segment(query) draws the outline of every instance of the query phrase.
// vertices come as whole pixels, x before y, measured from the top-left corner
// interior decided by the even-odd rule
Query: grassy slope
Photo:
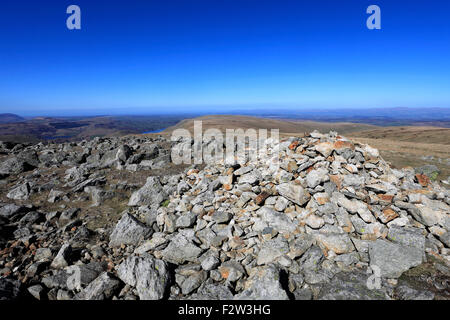
[[[411,166],[415,167],[427,164],[434,164],[442,171],[438,178],[439,180],[446,179],[450,176],[450,129],[445,128],[427,127],[415,127],[389,127],[372,130],[357,132],[351,134],[348,136],[357,141],[368,144],[379,149],[383,157],[395,167],[400,167]]]

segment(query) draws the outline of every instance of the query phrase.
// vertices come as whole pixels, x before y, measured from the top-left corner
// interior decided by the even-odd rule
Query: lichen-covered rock
[[[153,204],[158,205],[164,200],[166,196],[161,184],[158,178],[152,176],[147,178],[145,185],[140,189],[134,192],[130,198],[128,205],[130,206],[151,205]]]
[[[288,296],[286,292],[282,287],[280,281],[280,269],[273,265],[268,265],[268,266],[256,268],[245,284],[245,290],[241,293],[234,296],[234,299],[239,300],[288,300]]]
[[[291,220],[288,216],[282,213],[276,211],[271,208],[264,206],[257,211],[257,213],[261,218],[268,226],[272,227],[281,233],[289,233],[295,231],[296,227],[297,227],[295,222]]]
[[[380,268],[380,276],[387,278],[396,278],[400,277],[402,273],[413,267],[420,265],[423,261],[423,257],[424,253],[423,249],[411,246],[406,246],[390,242],[382,239],[379,239],[369,244],[370,265]]]
[[[76,299],[81,300],[103,300],[111,298],[114,294],[121,286],[120,281],[116,279],[110,274],[106,272],[104,272],[94,280],[84,289],[76,296]]]
[[[162,251],[162,255],[163,259],[169,262],[176,264],[182,264],[186,262],[186,261],[191,262],[197,262],[199,257],[203,250],[195,245],[188,239],[182,235],[177,235],[176,237],[172,238],[168,246]]]
[[[153,230],[149,228],[144,224],[131,215],[129,213],[125,212],[120,220],[117,224],[110,236],[110,240],[109,245],[112,247],[116,247],[122,245],[138,245],[142,241],[150,236],[153,232]]]
[[[380,287],[378,288],[368,286],[368,279],[371,275],[369,274],[360,271],[356,272],[343,272],[339,273],[329,282],[324,284],[321,288],[318,297],[319,300],[390,300],[387,289],[382,287],[380,281]]]
[[[67,267],[71,261],[72,248],[70,244],[69,243],[65,243],[59,250],[56,256],[53,260],[51,264],[51,267],[56,269],[60,268]]]
[[[136,288],[137,291],[141,300],[158,300],[163,298],[169,284],[169,276],[166,263],[163,261],[145,254],[139,257],[134,255],[129,257],[118,266],[117,271],[118,276],[122,281],[131,286]]]
[[[26,200],[29,198],[30,194],[30,186],[28,182],[26,182],[16,187],[9,192],[6,196],[11,199],[16,200]]]
[[[293,202],[299,205],[302,205],[306,203],[310,198],[310,194],[300,185],[299,185],[292,183],[284,183],[277,186],[277,190],[280,195]]]

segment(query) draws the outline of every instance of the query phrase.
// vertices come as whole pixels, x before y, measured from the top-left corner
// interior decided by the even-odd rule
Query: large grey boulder
[[[103,168],[110,167],[116,164],[124,164],[127,160],[133,153],[133,151],[128,145],[124,144],[112,150],[106,151],[103,155],[101,159],[101,164],[100,168]]]
[[[66,268],[66,272],[70,275],[67,281],[67,288],[70,290],[82,290],[86,285],[90,284],[93,280],[97,278],[99,274],[104,270],[99,263],[91,263],[86,265],[82,264],[83,265],[73,265]]]
[[[30,192],[30,186],[28,182],[26,182],[16,187],[9,192],[6,196],[11,199],[16,200],[26,200],[29,198]]]
[[[17,157],[18,159],[23,162],[28,166],[32,168],[35,168],[39,166],[39,159],[37,154],[35,150],[25,150],[21,152],[17,155]]]
[[[324,256],[322,251],[317,245],[313,245],[305,252],[298,262],[301,270],[302,270],[305,277],[305,281],[309,284],[316,284],[328,282],[332,275],[322,269],[322,263],[324,259]]]
[[[425,236],[421,230],[416,228],[411,228],[399,227],[394,225],[390,228],[387,236],[390,241],[406,246],[410,247],[414,247],[419,249],[424,252],[425,248]]]
[[[325,283],[322,287],[318,296],[318,300],[383,300],[390,299],[385,288],[369,288],[368,283],[368,278],[371,276],[361,271],[356,271],[352,272],[340,272],[329,282]]]
[[[189,294],[196,290],[200,285],[206,281],[207,277],[207,273],[199,268],[198,265],[194,265],[191,268],[189,265],[185,267],[181,267],[181,270],[177,270],[177,274],[175,276],[176,282],[181,289],[182,294],[185,295]]]
[[[319,169],[312,170],[307,174],[306,179],[307,184],[309,188],[314,188],[320,184],[329,180],[328,171],[327,169],[323,168],[317,168]]]
[[[172,238],[169,244],[162,252],[163,259],[169,262],[176,264],[182,264],[187,261],[190,262],[197,262],[199,257],[203,250],[195,245],[191,241],[181,234],[178,234]]]
[[[194,213],[190,212],[183,214],[176,220],[175,225],[178,228],[187,228],[191,227],[195,224],[197,217]]]
[[[66,271],[65,269],[58,269],[51,274],[44,276],[41,281],[42,284],[49,289],[66,289],[67,287],[67,281],[70,276]]]
[[[406,246],[380,239],[379,239],[369,244],[369,250],[370,264],[372,268],[377,267],[380,269],[380,276],[386,278],[399,278],[403,272],[421,264],[423,260],[424,250],[411,246]]]
[[[276,211],[269,207],[264,206],[256,212],[267,225],[275,229],[281,233],[288,233],[293,232],[297,228],[297,224],[288,217],[285,213],[281,213]]]
[[[24,211],[24,207],[18,206],[14,204],[7,204],[0,208],[0,217],[6,218],[7,219],[11,219],[16,215]]]
[[[128,145],[124,144],[117,149],[116,155],[116,159],[122,162],[123,163],[125,163],[129,157],[133,154],[133,151]]]
[[[102,300],[107,299],[112,297],[116,291],[120,288],[121,284],[119,280],[115,279],[112,275],[106,272],[104,272],[94,280],[83,290],[76,296],[76,300]]]
[[[53,260],[51,264],[51,267],[56,269],[65,267],[69,265],[71,259],[72,249],[71,245],[68,243],[64,243]]]
[[[140,189],[134,192],[129,199],[128,206],[135,206],[150,205],[155,204],[153,205],[158,205],[165,199],[166,195],[160,182],[157,177],[150,176],[148,177],[145,185]]]
[[[441,235],[438,236],[440,241],[446,245],[448,247],[450,247],[450,231],[447,231]]]
[[[117,271],[118,276],[122,281],[131,286],[136,287],[140,300],[157,300],[162,299],[169,285],[169,274],[166,263],[147,254],[145,254],[139,257],[134,255],[129,257],[118,266]]]
[[[203,283],[197,291],[198,292],[193,294],[188,298],[191,300],[233,300],[233,294],[229,288],[224,285],[219,284]]]
[[[37,167],[39,163],[36,153],[33,151],[25,151],[14,157],[12,157],[4,161],[0,165],[0,177],[4,177],[15,174],[19,174],[23,172],[31,170]]]
[[[257,258],[257,264],[260,265],[268,264],[274,262],[279,258],[283,256],[289,252],[289,246],[286,240],[278,236],[277,238],[265,241],[262,245]]]
[[[314,242],[314,238],[312,235],[306,234],[301,234],[295,239],[289,241],[289,247],[290,251],[287,255],[292,259],[296,259],[296,258],[301,256],[312,246]]]
[[[4,177],[8,176],[12,174],[17,174],[21,173],[25,171],[29,168],[24,162],[20,160],[16,157],[12,157],[4,161],[0,164],[0,177]]]
[[[123,245],[137,245],[143,240],[149,237],[154,231],[141,222],[131,215],[126,212],[124,214],[117,224],[110,236],[109,246],[113,247],[117,247]]]
[[[217,223],[226,223],[230,220],[232,216],[229,212],[223,211],[215,211],[212,215],[211,217],[213,221],[214,221]]]
[[[27,290],[32,296],[38,300],[40,300],[43,298],[44,294],[44,288],[40,285],[35,285],[28,287]]]
[[[239,294],[234,296],[234,299],[239,300],[288,300],[288,296],[286,292],[282,287],[280,281],[280,269],[274,265],[269,265],[262,267],[258,268],[257,267],[255,271],[245,283],[245,290]]]
[[[35,252],[34,259],[34,261],[39,261],[37,262],[46,261],[50,261],[50,260],[52,257],[52,253],[51,249],[47,248],[37,248]]]
[[[426,206],[422,204],[413,204],[405,202],[400,201],[396,201],[395,204],[399,208],[407,210],[409,214],[411,214],[415,220],[426,226],[430,227],[440,222],[441,215],[439,210],[434,210],[430,206]]]

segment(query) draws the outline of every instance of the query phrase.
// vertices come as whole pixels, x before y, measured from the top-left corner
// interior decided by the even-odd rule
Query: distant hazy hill
[[[323,122],[319,122],[303,120],[271,119],[267,118],[247,116],[225,115],[209,115],[191,119],[185,119],[174,126],[167,129],[161,133],[170,133],[174,130],[180,128],[187,129],[193,132],[194,121],[201,120],[203,129],[216,128],[225,132],[225,129],[236,129],[240,128],[245,130],[250,128],[255,129],[279,129],[281,135],[299,135],[316,130],[323,132],[327,132],[331,130],[335,130],[342,134],[347,133],[366,130],[373,130],[378,128],[377,126],[365,124],[341,122],[337,123]]]
[[[306,120],[324,122],[346,122],[370,124],[383,127],[390,126],[429,126],[450,128],[450,108],[393,108],[345,109],[347,108],[329,110],[323,109],[291,110],[285,110],[278,108],[274,108],[270,110],[244,110],[237,114],[244,115],[257,115],[277,119]]]
[[[26,120],[25,119],[17,115],[10,113],[2,113],[4,114],[0,114],[0,123],[11,123],[18,122]]]
[[[120,116],[114,117],[102,116],[96,117],[37,117],[27,120],[26,119],[4,122],[6,121],[0,121],[0,141],[27,142],[33,142],[47,140],[78,140],[98,136],[111,136],[146,132],[165,128],[174,125],[184,118],[176,116]]]

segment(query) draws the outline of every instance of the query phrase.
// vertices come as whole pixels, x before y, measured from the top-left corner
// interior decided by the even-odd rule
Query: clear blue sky
[[[2,1],[0,8],[0,111],[28,115],[98,114],[210,110],[241,106],[276,106],[294,108],[444,107],[450,107],[450,1],[362,0],[267,1],[261,0],[161,0],[149,1],[137,0],[115,1],[84,0],[58,1],[40,0],[26,1]],[[66,7],[71,4],[80,5],[82,13],[82,30],[74,31],[66,29]],[[382,30],[366,29],[366,7],[374,3],[381,7]]]

